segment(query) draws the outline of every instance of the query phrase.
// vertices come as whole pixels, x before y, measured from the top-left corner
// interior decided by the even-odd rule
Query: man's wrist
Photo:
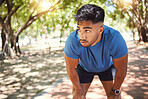
[[[114,95],[119,95],[120,93],[120,89],[113,89],[112,87],[112,93],[113,91]]]
[[[78,92],[82,91],[82,88],[81,87],[77,87],[73,89],[76,89],[74,90]]]
[[[82,89],[80,88],[74,90],[78,91],[82,91]]]

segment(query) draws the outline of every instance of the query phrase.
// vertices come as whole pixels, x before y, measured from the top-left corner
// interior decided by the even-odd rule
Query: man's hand
[[[86,98],[83,91],[81,89],[75,90],[73,87],[73,99],[86,99]]]
[[[119,95],[114,95],[116,94],[112,91],[111,91],[109,96],[108,99],[121,99],[121,88],[120,91]]]

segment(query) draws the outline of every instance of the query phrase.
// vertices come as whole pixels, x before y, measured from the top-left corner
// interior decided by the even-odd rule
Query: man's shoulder
[[[118,33],[121,33],[119,31],[115,29],[108,26],[104,25],[104,35],[108,40],[111,39],[115,38]]]
[[[68,38],[67,39],[66,44],[68,44],[77,45],[79,40],[78,33],[77,29],[76,31],[73,32],[69,34]]]
[[[119,34],[119,31],[111,27],[104,25],[104,31],[106,34],[113,35],[113,36],[117,34],[118,32]]]
[[[78,38],[77,31],[77,30],[71,33],[70,34],[68,38],[72,40],[76,40]]]
[[[79,30],[76,30],[72,32],[71,31],[70,36],[76,36],[78,31]]]
[[[64,49],[64,53],[69,57],[74,59],[78,59],[80,54],[79,48],[78,43],[79,45],[77,38],[78,38],[77,35],[77,31],[75,31],[71,33],[70,34],[67,39],[65,45]]]

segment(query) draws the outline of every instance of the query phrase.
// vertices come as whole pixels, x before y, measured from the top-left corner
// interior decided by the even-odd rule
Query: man
[[[120,99],[121,97],[121,86],[123,82],[126,75],[127,70],[128,50],[125,42],[123,38],[119,32],[118,31],[106,26],[107,25],[103,25],[104,19],[105,14],[103,9],[100,7],[95,5],[89,4],[83,6],[77,11],[77,15],[74,16],[77,22],[77,30],[70,34],[67,40],[65,45],[64,52],[68,76],[72,82],[73,86],[73,99],[86,99],[86,94],[91,83],[93,79],[94,75],[98,75],[105,90],[108,99]]]

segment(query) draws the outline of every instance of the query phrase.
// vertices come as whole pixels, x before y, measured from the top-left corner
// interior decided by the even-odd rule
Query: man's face
[[[92,21],[79,21],[77,24],[79,36],[80,42],[84,48],[85,47],[93,46],[101,40],[101,35],[103,31],[104,27],[102,25],[104,24],[101,22],[99,22],[95,24],[92,23]]]

